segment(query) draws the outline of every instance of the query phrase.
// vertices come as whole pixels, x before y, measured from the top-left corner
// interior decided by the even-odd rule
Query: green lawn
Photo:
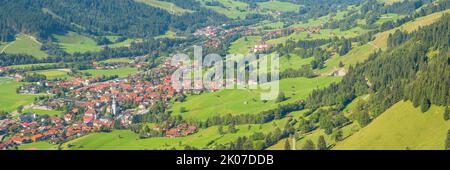
[[[50,110],[34,109],[26,109],[28,110],[24,110],[24,114],[25,113],[31,112],[34,113],[38,115],[46,115],[53,116],[57,117],[61,115],[63,113],[60,111]]]
[[[334,149],[354,149],[373,150],[386,149],[403,150],[407,148],[417,150],[425,149],[426,150],[440,150],[444,149],[444,145],[447,132],[450,127],[450,121],[444,121],[443,116],[444,108],[442,107],[433,106],[426,113],[422,113],[419,108],[414,108],[411,102],[398,102],[374,120],[369,125],[343,141],[337,144]]]
[[[275,108],[280,104],[292,103],[301,99],[305,99],[313,89],[325,87],[329,85],[330,83],[339,81],[341,79],[337,77],[318,77],[313,79],[301,78],[284,79],[280,81],[280,90],[284,92],[288,100],[277,104],[275,101],[269,101],[265,102],[260,100],[261,90],[253,90],[227,89],[212,93],[206,93],[199,95],[189,96],[185,102],[181,103],[175,103],[171,109],[175,115],[180,114],[188,119],[204,120],[214,115],[235,114],[233,115],[242,114],[257,114],[262,111]],[[182,107],[186,108],[189,112],[180,113],[180,108]]]
[[[70,32],[64,35],[55,35],[55,37],[58,41],[60,46],[67,52],[72,54],[76,52],[80,52],[81,53],[90,51],[94,52],[101,51],[103,47],[102,46],[98,46],[95,40],[89,37],[88,37],[74,32]]]
[[[245,36],[247,37],[243,37],[233,42],[229,48],[228,53],[231,54],[240,54],[245,55],[249,54],[254,46],[255,45],[259,42],[261,41],[261,37],[257,36]]]
[[[49,143],[45,141],[39,141],[41,142],[36,142],[28,144],[21,145],[17,148],[20,150],[57,150],[57,145],[54,145]]]
[[[204,3],[206,2],[210,2],[213,0],[196,0],[198,1],[205,7],[209,9],[213,10],[218,13],[222,14],[228,17],[228,18],[235,19],[239,18],[241,19],[245,19],[245,16],[248,14],[254,13],[247,10],[247,8],[248,4],[246,3],[235,0],[215,0],[221,3],[225,6],[225,8],[217,6],[208,6]]]
[[[289,12],[297,11],[300,9],[300,5],[295,4],[287,2],[275,1],[269,1],[265,2],[261,2],[257,4],[261,7],[261,8],[270,10],[274,11]]]
[[[38,95],[28,95],[18,94],[16,93],[16,89],[22,84],[11,79],[4,78],[0,78],[0,110],[9,111],[7,112],[15,111],[19,106],[31,104]]]
[[[94,69],[84,70],[83,72],[89,73],[93,75],[91,76],[100,76],[104,75],[105,76],[109,76],[116,75],[120,77],[125,77],[131,74],[133,74],[137,72],[137,68],[119,68],[115,69]]]
[[[62,79],[70,77],[68,74],[69,71],[68,70],[58,69],[51,69],[47,70],[42,70],[27,72],[30,74],[34,73],[44,75],[50,80],[57,79]]]
[[[14,54],[26,54],[31,55],[37,58],[45,58],[49,55],[47,53],[41,50],[41,48],[42,44],[36,40],[29,36],[24,34],[19,34],[16,38],[16,40],[11,42],[3,42],[0,49],[0,53],[2,52]]]
[[[164,1],[154,0],[135,0],[135,1],[144,3],[145,4],[155,7],[163,9],[170,13],[172,13],[180,15],[188,12],[192,12],[192,11],[185,9],[182,8],[177,6],[172,3]]]
[[[54,35],[62,49],[71,54],[77,52],[81,53],[90,51],[91,52],[97,52],[102,50],[105,46],[97,45],[97,43],[93,38],[73,32],[68,32],[67,34],[61,35]],[[140,39],[125,39],[127,40],[117,43],[115,43],[107,45],[108,47],[113,48],[123,47],[130,46],[132,42],[138,42],[143,41]],[[115,40],[113,42],[119,37],[117,36],[107,36],[105,37],[111,40]]]
[[[363,29],[359,27],[356,27],[346,31],[342,31],[338,29],[322,29],[320,33],[314,34],[310,34],[306,32],[299,32],[293,33],[290,35],[281,37],[267,41],[267,43],[272,44],[279,44],[284,43],[288,40],[290,39],[295,41],[304,40],[325,39],[327,39],[335,37],[339,37],[352,38],[367,32],[368,30]]]
[[[19,69],[30,68],[34,66],[40,66],[55,65],[59,63],[38,63],[36,64],[30,64],[16,65],[8,66],[12,68]]]
[[[302,65],[306,65],[311,63],[314,59],[313,57],[307,58],[301,58],[298,56],[292,53],[290,57],[286,56],[280,57],[280,61],[279,59],[280,65],[280,71],[283,71],[289,69],[296,69],[294,70],[300,69]]]
[[[186,37],[177,36],[176,32],[172,31],[170,31],[170,30],[165,33],[166,34],[160,35],[155,37],[155,39],[167,38],[171,39],[180,38],[184,38]]]
[[[100,63],[128,63],[134,60],[131,59],[129,58],[114,58],[110,59],[101,61],[98,62]]]

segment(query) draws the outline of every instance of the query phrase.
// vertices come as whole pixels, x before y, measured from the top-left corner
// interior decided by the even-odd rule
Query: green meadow
[[[41,70],[29,72],[27,73],[32,74],[34,73],[44,75],[50,80],[57,79],[62,79],[71,77],[68,75],[69,71],[70,70],[61,69],[51,69],[47,70]]]
[[[0,106],[1,110],[7,111],[10,112],[15,111],[18,107],[22,105],[23,106],[30,104],[35,100],[33,99],[39,95],[30,95],[18,94],[17,95],[16,90],[22,83],[20,83],[8,78],[0,78]]]
[[[58,41],[60,46],[67,52],[72,54],[76,52],[80,52],[81,53],[90,51],[95,52],[102,50],[103,47],[97,45],[96,41],[93,39],[89,37],[73,32],[68,32],[67,34],[63,35],[55,35],[55,37]]]
[[[259,6],[264,9],[275,11],[288,12],[297,11],[300,9],[300,5],[295,4],[287,2],[275,1],[268,1],[266,2],[262,2],[258,3]]]
[[[16,40],[11,42],[3,42],[1,46],[0,47],[0,53],[3,52],[13,54],[26,54],[31,55],[37,58],[45,58],[49,55],[48,54],[41,50],[41,48],[42,44],[30,36],[23,34],[19,34],[16,38]]]
[[[343,141],[338,143],[334,149],[357,149],[368,150],[387,149],[402,150],[406,149],[421,150],[439,150],[444,149],[444,144],[448,129],[450,128],[450,122],[443,119],[444,107],[432,106],[429,111],[422,113],[419,108],[414,108],[411,102],[405,102],[401,101],[394,105],[372,121],[369,125],[363,128]]]
[[[38,115],[47,115],[57,117],[61,115],[63,113],[60,111],[51,110],[35,109],[27,109],[22,112],[26,113],[30,112]]]
[[[247,10],[247,8],[248,4],[246,3],[234,0],[216,0],[221,3],[226,7],[214,6],[208,6],[204,3],[206,2],[210,2],[213,0],[198,0],[203,6],[209,9],[213,10],[218,13],[222,14],[232,19],[236,19],[241,18],[239,19],[244,19],[247,14],[255,13]]]
[[[45,66],[52,65],[56,65],[59,63],[39,63],[35,64],[26,64],[18,65],[8,66],[15,69],[21,69],[34,67],[39,66]]]
[[[231,54],[240,54],[245,55],[249,54],[254,46],[255,45],[259,42],[261,41],[261,37],[257,36],[245,36],[247,37],[243,37],[233,42],[229,48],[228,53]]]
[[[111,58],[113,59],[102,60],[104,61],[99,61],[99,63],[128,63],[133,61],[132,59],[128,58]]]
[[[99,45],[97,43],[93,38],[73,32],[69,32],[63,35],[54,35],[62,49],[71,54],[78,52],[80,53],[87,52],[97,52],[102,50],[105,46]],[[130,46],[132,42],[138,42],[143,40],[137,39],[125,39],[127,40],[117,43],[115,43],[107,45],[108,47],[113,48],[123,47]],[[119,36],[106,36],[106,38],[110,39],[110,41],[114,42],[118,37]]]
[[[234,114],[232,115],[243,114],[257,114],[263,111],[275,108],[280,104],[286,104],[296,102],[301,99],[305,99],[313,89],[325,87],[332,83],[340,80],[340,77],[319,77],[311,79],[303,78],[293,78],[280,80],[280,91],[284,92],[288,100],[278,103],[274,101],[264,101],[260,100],[262,91],[259,89],[252,90],[230,89],[226,89],[211,93],[206,93],[199,95],[188,96],[186,101],[181,103],[175,103],[171,109],[175,115],[179,114],[188,119],[203,120],[215,115]],[[180,108],[185,107],[188,111],[180,114]]]
[[[288,40],[292,40],[296,41],[303,40],[326,39],[327,39],[335,37],[339,37],[352,38],[367,32],[368,30],[363,29],[359,27],[356,27],[349,30],[343,31],[342,31],[338,29],[322,29],[320,33],[314,33],[300,32],[292,33],[291,35],[285,36],[279,38],[268,40],[267,43],[272,44],[280,44],[284,43]]]
[[[192,12],[192,11],[179,7],[172,3],[164,1],[154,0],[135,0],[135,1],[139,2],[155,7],[163,9],[171,13],[177,14],[180,15],[188,12]]]
[[[157,36],[154,38],[157,39],[167,38],[169,39],[180,38],[184,38],[186,37],[177,36],[177,33],[173,31],[170,30],[165,33],[165,34]]]
[[[138,71],[137,68],[132,68],[128,67],[126,68],[106,69],[94,69],[84,70],[81,72],[89,73],[93,76],[111,76],[116,75],[120,77],[125,77],[131,74],[133,74],[137,72]]]

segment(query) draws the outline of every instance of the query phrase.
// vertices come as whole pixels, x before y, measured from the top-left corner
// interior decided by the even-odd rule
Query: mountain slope
[[[419,108],[414,108],[411,102],[402,102],[395,104],[378,117],[369,125],[336,145],[333,149],[343,150],[350,149],[361,149],[365,150],[380,149],[390,149],[401,150],[406,148],[415,150],[422,149],[426,149],[439,150],[444,149],[444,144],[447,132],[450,127],[450,121],[444,121],[443,117],[444,107],[432,106],[429,111],[422,113]]]

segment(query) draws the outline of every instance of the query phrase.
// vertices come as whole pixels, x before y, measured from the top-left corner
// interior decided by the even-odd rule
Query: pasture
[[[6,78],[0,78],[0,110],[3,110],[9,112],[15,111],[19,106],[24,106],[32,103],[33,102],[35,97],[40,96],[38,95],[32,95],[18,94],[17,95],[16,90],[22,83],[17,82],[12,79]]]
[[[303,78],[293,78],[280,80],[280,91],[284,92],[288,100],[278,103],[274,101],[264,101],[260,100],[260,94],[263,92],[259,89],[252,90],[230,89],[221,90],[217,92],[207,93],[199,95],[188,96],[186,101],[181,103],[175,103],[173,107],[170,110],[176,115],[180,114],[187,119],[204,120],[211,116],[218,115],[233,114],[231,115],[246,114],[257,114],[263,111],[275,108],[280,104],[284,104],[293,103],[306,98],[313,89],[325,87],[332,83],[340,80],[340,77],[319,77],[311,79]],[[180,113],[180,108],[185,107],[188,111],[184,113]]]
[[[405,102],[401,101],[391,107],[375,119],[370,124],[343,141],[338,143],[334,149],[357,149],[368,150],[387,149],[402,150],[406,149],[423,150],[439,150],[444,149],[444,144],[448,129],[450,128],[450,122],[444,121],[443,117],[444,107],[432,106],[429,111],[422,113],[419,108],[414,108],[409,101]]]

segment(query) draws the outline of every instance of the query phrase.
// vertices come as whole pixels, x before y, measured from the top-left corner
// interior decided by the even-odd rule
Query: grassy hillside
[[[65,35],[55,35],[55,37],[58,41],[60,46],[67,52],[72,54],[73,53],[78,52],[99,51],[103,48],[102,47],[97,45],[97,43],[92,38],[82,35],[78,34],[74,32],[70,32]]]
[[[305,99],[307,96],[313,89],[328,86],[329,84],[341,80],[337,77],[318,77],[313,79],[301,78],[284,79],[280,81],[280,90],[284,92],[288,100],[277,104],[275,101],[260,101],[260,90],[223,90],[212,93],[205,93],[201,95],[189,96],[185,102],[181,103],[176,103],[170,110],[174,111],[174,114],[180,114],[188,119],[199,119],[204,120],[214,115],[222,114],[246,114],[244,113],[252,114],[256,114],[262,111],[275,108],[280,104],[292,103],[301,99]],[[186,108],[189,112],[180,113],[180,108],[182,107]]]
[[[102,50],[105,46],[99,45],[97,43],[93,38],[73,32],[68,32],[67,34],[61,35],[54,35],[62,49],[71,54],[77,52],[81,53],[90,51],[91,52],[97,52]],[[133,42],[138,42],[143,40],[137,39],[125,39],[127,40],[117,43],[112,43],[107,46],[113,48],[129,46]],[[105,37],[109,39],[113,42],[119,37],[117,36],[107,36]]]
[[[362,129],[358,132],[336,145],[335,149],[389,149],[402,150],[407,148],[412,149],[433,149],[444,149],[444,142],[446,137],[447,131],[450,127],[450,121],[445,122],[443,119],[443,107],[432,106],[426,113],[422,113],[419,108],[414,108],[410,102],[399,102],[387,110],[366,127]]]
[[[213,0],[196,0],[198,1],[206,8],[210,9],[216,12],[224,15],[232,19],[238,19],[236,18],[244,19],[247,14],[253,13],[255,12],[249,11],[247,10],[248,4],[246,3],[234,0],[214,0],[223,4],[226,7],[214,6],[208,6],[207,7],[206,2],[210,2]]]
[[[185,9],[182,8],[177,6],[172,3],[163,1],[153,0],[135,0],[135,1],[144,3],[151,6],[163,9],[169,12],[170,13],[178,14],[179,15],[183,14],[187,12],[192,12],[192,11]]]
[[[23,34],[19,34],[16,38],[16,40],[11,42],[3,42],[1,46],[0,47],[0,53],[2,52],[14,54],[26,54],[31,55],[37,58],[44,58],[48,56],[44,51],[41,51],[41,48],[42,44],[30,36]]]
[[[435,13],[422,17],[418,18],[413,21],[408,22],[397,28],[376,34],[375,36],[375,40],[366,44],[359,46],[354,46],[352,50],[348,54],[341,56],[336,55],[326,62],[326,67],[319,71],[323,73],[331,71],[338,66],[339,62],[344,63],[346,68],[350,67],[349,66],[365,60],[369,57],[369,55],[379,49],[383,50],[387,49],[387,40],[390,33],[394,33],[396,29],[402,29],[400,30],[411,32],[420,28],[421,27],[432,24],[436,21],[445,13],[450,13],[450,9],[442,12]]]
[[[248,37],[243,37],[233,42],[229,48],[228,53],[231,54],[241,54],[246,55],[251,52],[251,50],[257,43],[261,41],[261,37],[257,36],[246,36]]]
[[[258,3],[258,4],[261,8],[270,10],[274,11],[289,12],[297,11],[300,9],[300,5],[295,4],[287,2],[275,1],[269,1],[265,2]]]
[[[27,105],[32,103],[37,95],[26,95],[18,94],[16,93],[16,89],[22,84],[11,79],[4,78],[0,78],[0,106],[1,110],[8,111],[8,112],[15,111],[19,106],[23,105]]]

